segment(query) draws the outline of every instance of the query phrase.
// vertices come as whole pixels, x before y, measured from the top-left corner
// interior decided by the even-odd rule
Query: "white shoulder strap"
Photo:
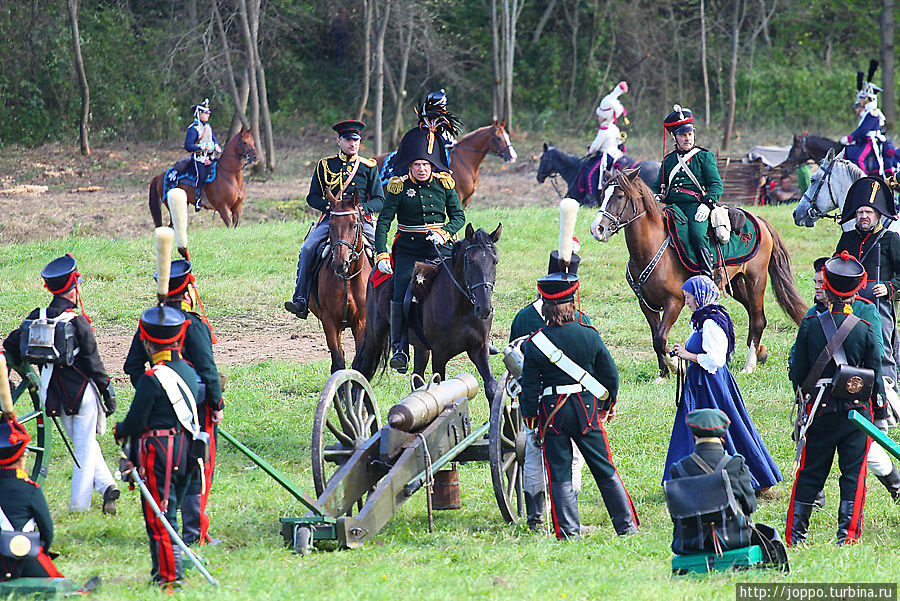
[[[675,150],[676,158],[678,159],[678,163],[669,174],[667,185],[671,185],[672,180],[675,174],[686,167],[686,161],[688,161],[700,151],[700,147],[696,147],[684,155],[683,159]],[[692,174],[690,169],[686,169],[690,178]]]
[[[536,310],[538,314],[541,317],[542,321],[544,317],[543,312],[543,300],[539,297],[533,304],[532,302],[532,307]]]
[[[0,531],[16,531],[16,530],[0,507]],[[35,521],[33,518],[28,520],[20,531],[23,532],[32,532],[35,528]]]
[[[607,389],[589,373],[563,353],[542,331],[538,331],[531,338],[537,348],[546,356],[549,361],[586,388],[590,392],[600,400],[608,399],[609,393]]]
[[[198,426],[199,422],[197,414],[196,402],[189,388],[180,375],[171,368],[165,365],[154,366],[154,374],[164,389],[171,403],[180,424],[195,437],[198,433]]]

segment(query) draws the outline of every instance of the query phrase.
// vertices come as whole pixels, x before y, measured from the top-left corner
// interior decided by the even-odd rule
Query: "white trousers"
[[[59,419],[69,439],[80,467],[73,464],[73,471],[69,510],[74,511],[88,511],[91,506],[92,489],[102,494],[110,486],[115,486],[115,480],[104,458],[99,444],[96,438],[98,419],[106,419],[99,409],[100,402],[95,387],[88,385],[84,394],[79,412],[74,415],[60,415]],[[57,448],[62,447],[65,443],[61,443]]]
[[[526,433],[526,439],[523,482],[524,492],[533,496],[545,490],[544,466],[541,448],[536,443],[536,437],[537,431],[522,425]],[[573,490],[578,495],[582,485],[582,471],[585,461],[579,449],[573,442],[572,482]]]

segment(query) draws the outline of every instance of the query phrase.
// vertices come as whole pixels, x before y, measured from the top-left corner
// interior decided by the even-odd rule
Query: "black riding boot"
[[[885,476],[877,476],[878,480],[883,484],[891,496],[894,502],[900,502],[900,473],[895,465],[891,472]]]
[[[308,315],[307,291],[307,274],[309,270],[309,260],[301,251],[298,260],[295,289],[291,301],[285,302],[284,306],[287,311],[302,319],[306,319]]]
[[[618,475],[597,484],[617,535],[623,536],[637,533],[638,531],[632,504]]]
[[[182,538],[185,543],[189,545],[196,543],[200,540],[201,532],[201,494],[186,494],[181,504],[182,518]]]
[[[714,257],[711,251],[707,247],[702,247],[699,252],[700,266],[702,275],[706,275],[716,283],[716,279],[714,271]]]
[[[543,516],[545,504],[545,492],[541,491],[536,494],[524,493],[524,499],[527,517],[527,523],[530,530],[535,531],[540,531],[543,524]]]
[[[809,521],[814,505],[811,503],[806,503],[798,501],[794,501],[793,510],[793,517],[790,540],[788,542],[791,547],[805,542],[808,532]]]
[[[391,340],[392,349],[393,353],[389,362],[390,367],[399,373],[406,374],[409,359],[407,341],[405,340],[406,326],[402,302],[396,302],[392,301],[390,310]]]
[[[852,519],[855,503],[851,500],[841,500],[839,504],[837,538],[837,544],[842,545],[848,543],[847,539]],[[855,540],[850,540],[849,542],[855,542]]]
[[[195,187],[195,212],[199,212],[202,208],[202,195],[203,185],[199,185]]]

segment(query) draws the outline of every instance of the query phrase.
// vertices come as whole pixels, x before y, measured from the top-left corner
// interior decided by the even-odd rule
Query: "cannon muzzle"
[[[403,431],[410,432],[419,430],[426,426],[436,419],[447,405],[453,401],[462,397],[472,399],[478,393],[479,387],[476,378],[467,372],[453,377],[441,383],[414,391],[390,409],[388,419],[390,426]]]

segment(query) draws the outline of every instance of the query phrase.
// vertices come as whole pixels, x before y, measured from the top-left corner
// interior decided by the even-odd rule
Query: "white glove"
[[[701,204],[697,209],[694,217],[695,221],[700,222],[706,221],[709,217],[711,209],[705,204]]]
[[[437,231],[432,231],[427,234],[426,239],[427,241],[431,242],[436,245],[439,246],[444,244],[444,239]]]
[[[380,259],[377,264],[377,269],[384,274],[389,275],[393,274],[393,270],[390,263],[390,259]]]
[[[219,144],[215,144],[214,146],[214,150],[215,152],[220,154],[222,153],[222,149],[220,145]]]

